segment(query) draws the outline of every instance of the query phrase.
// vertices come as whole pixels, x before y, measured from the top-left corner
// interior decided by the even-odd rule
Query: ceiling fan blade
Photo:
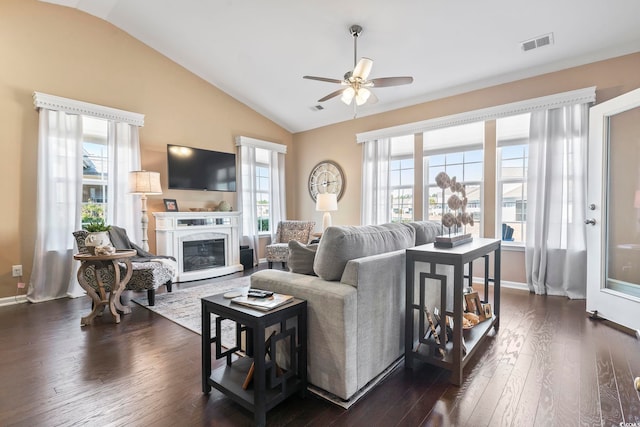
[[[362,57],[355,67],[352,76],[355,78],[359,78],[363,80],[366,80],[372,69],[373,62],[370,58]]]
[[[312,76],[303,76],[304,79],[307,79],[320,81],[332,83],[342,84],[343,82],[344,81],[336,79],[320,77]]]
[[[333,92],[318,100],[318,102],[323,102],[342,94],[344,90],[345,89],[340,89]]]
[[[413,77],[385,77],[383,78],[378,78],[370,80],[374,87],[386,87],[402,85],[411,84],[413,81]]]

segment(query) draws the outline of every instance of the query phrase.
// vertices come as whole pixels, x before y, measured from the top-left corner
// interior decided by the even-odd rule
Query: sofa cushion
[[[442,227],[441,223],[434,221],[417,221],[408,223],[416,232],[415,237],[415,246],[421,245],[434,242],[436,236],[442,234]]]
[[[315,275],[313,268],[315,258],[318,244],[306,245],[292,239],[288,244],[289,251],[288,264],[289,270],[294,273],[310,275]]]
[[[340,280],[346,265],[349,260],[407,248],[414,246],[415,238],[415,229],[405,224],[388,223],[390,224],[359,226],[338,226],[328,227],[324,232],[318,248],[314,263],[314,270],[316,274],[325,280],[334,281]]]

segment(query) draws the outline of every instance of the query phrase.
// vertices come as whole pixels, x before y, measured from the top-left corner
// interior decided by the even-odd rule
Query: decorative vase
[[[109,233],[106,231],[102,231],[100,232],[89,232],[89,233],[85,240],[85,245],[90,254],[95,255],[95,248],[98,246],[107,246],[112,244],[109,237]]]
[[[218,211],[222,212],[226,212],[231,211],[231,207],[229,203],[228,202],[223,200],[223,201],[220,202],[217,208]]]

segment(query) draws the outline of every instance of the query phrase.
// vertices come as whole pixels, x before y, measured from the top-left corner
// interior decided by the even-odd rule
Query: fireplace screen
[[[183,271],[186,272],[225,266],[225,238],[215,239],[189,241],[183,241]]]

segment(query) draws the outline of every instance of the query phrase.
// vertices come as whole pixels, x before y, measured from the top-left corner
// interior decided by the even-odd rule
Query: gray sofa
[[[251,275],[251,287],[292,295],[308,301],[308,378],[310,383],[346,401],[403,355],[404,347],[405,294],[405,249],[415,245],[432,242],[440,231],[440,224],[425,221],[408,224],[386,224],[374,226],[348,226],[330,227],[324,232],[313,261],[313,270],[318,276],[278,270],[263,270]],[[296,272],[294,261],[293,252],[289,267]]]

